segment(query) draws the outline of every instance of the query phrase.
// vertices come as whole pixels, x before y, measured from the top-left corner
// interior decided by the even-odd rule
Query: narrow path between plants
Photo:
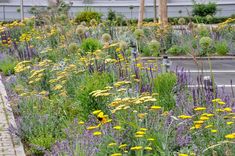
[[[19,138],[10,134],[8,130],[8,129],[11,124],[15,127],[16,125],[12,111],[12,110],[8,101],[6,91],[4,85],[3,86],[1,75],[0,76],[0,155],[3,156],[25,156],[23,146]]]

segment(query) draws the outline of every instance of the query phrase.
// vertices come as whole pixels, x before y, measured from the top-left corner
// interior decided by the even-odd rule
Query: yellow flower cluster
[[[21,61],[23,62],[19,62],[14,68],[14,69],[16,73],[20,73],[25,71],[31,69],[31,66],[29,64],[32,62],[30,61]]]

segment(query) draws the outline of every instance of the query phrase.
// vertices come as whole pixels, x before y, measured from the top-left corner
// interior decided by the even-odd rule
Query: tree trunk
[[[145,0],[140,0],[139,14],[138,24],[138,28],[140,28],[142,25],[144,16],[144,12]]]
[[[48,5],[51,7],[57,7],[59,3],[59,0],[48,0]]]
[[[154,6],[153,10],[154,8],[154,22],[157,22],[157,0],[154,0],[153,8]]]
[[[167,0],[159,0],[159,18],[160,22],[163,26],[168,24],[168,12],[167,9],[168,11],[167,4]]]

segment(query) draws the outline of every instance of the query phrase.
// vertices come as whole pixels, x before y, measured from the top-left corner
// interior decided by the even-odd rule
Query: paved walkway
[[[2,80],[1,75],[0,77],[0,156],[25,156],[25,153],[21,142],[19,138],[10,134],[9,133],[8,129],[10,124],[12,124],[15,128],[16,126],[16,125],[12,111],[12,110],[9,103],[7,99],[7,95],[5,89],[5,88],[1,80]]]

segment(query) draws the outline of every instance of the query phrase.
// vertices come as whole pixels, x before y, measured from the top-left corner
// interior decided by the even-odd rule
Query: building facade
[[[106,14],[110,8],[118,13],[125,15],[128,18],[137,18],[138,16],[139,4],[139,0],[64,0],[71,5],[70,14],[72,16],[86,7],[91,7],[95,10],[100,12],[106,15]],[[16,11],[18,10],[20,4],[20,0],[0,0],[0,20],[9,20],[20,19],[20,13]],[[192,4],[192,0],[168,0],[168,13],[170,17],[186,16],[191,13],[193,2]],[[235,0],[196,0],[197,2],[206,3],[210,1],[218,4],[219,11],[218,11],[216,16],[230,16],[231,14],[235,14]],[[48,7],[48,0],[24,0],[24,12],[26,17],[33,16],[28,13],[28,11],[32,6],[43,7]],[[145,18],[152,18],[154,14],[153,5],[153,0],[145,0]]]

